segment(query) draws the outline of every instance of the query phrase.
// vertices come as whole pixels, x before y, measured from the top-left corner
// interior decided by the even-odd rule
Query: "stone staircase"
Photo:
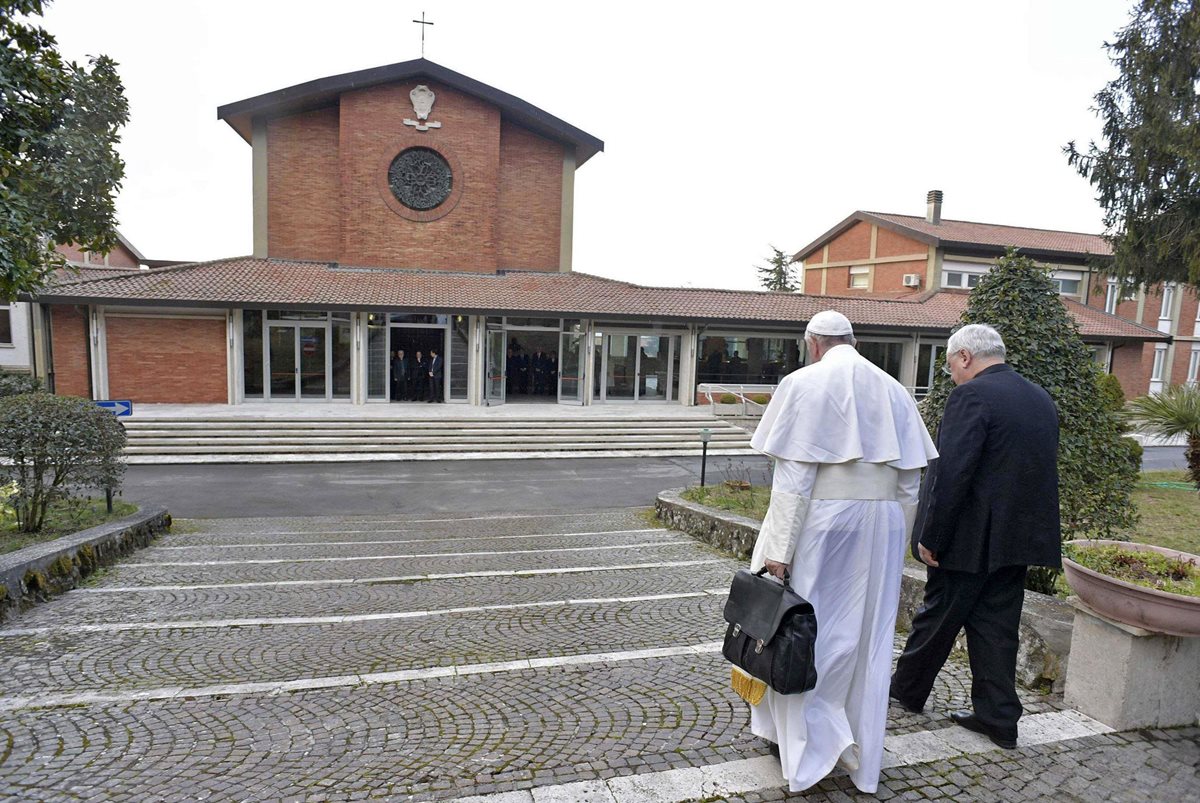
[[[213,417],[124,419],[128,440],[126,453],[129,464],[350,462],[449,459],[492,459],[526,457],[672,456],[701,453],[700,429],[712,431],[708,451],[711,456],[755,454],[749,446],[750,433],[726,421],[701,418],[607,417],[568,418],[508,417],[493,419],[466,417],[364,419],[360,418],[248,417]]]

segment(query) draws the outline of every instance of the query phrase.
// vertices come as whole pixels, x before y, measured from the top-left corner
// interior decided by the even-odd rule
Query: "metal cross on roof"
[[[435,24],[425,20],[425,12],[422,10],[422,16],[420,20],[413,19],[412,22],[422,25],[421,32],[421,57],[424,58],[425,32],[425,26],[431,26]]]

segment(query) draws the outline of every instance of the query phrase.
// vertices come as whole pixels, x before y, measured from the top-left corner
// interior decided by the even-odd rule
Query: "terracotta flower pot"
[[[1200,637],[1200,597],[1171,593],[1133,584],[1093,571],[1064,556],[1063,562],[1067,583],[1083,602],[1098,613],[1113,620],[1157,632],[1186,637]],[[1156,552],[1168,556],[1194,560],[1200,566],[1200,557],[1189,553],[1145,544],[1107,540],[1075,540],[1066,543],[1081,546],[1115,546],[1132,551]]]

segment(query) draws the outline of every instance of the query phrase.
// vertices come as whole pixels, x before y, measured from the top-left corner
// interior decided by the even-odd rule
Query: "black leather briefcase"
[[[741,569],[735,575],[724,611],[724,618],[728,625],[722,651],[725,658],[780,694],[797,694],[813,688],[817,680],[814,657],[817,623],[812,605],[793,591],[789,585],[764,576],[766,568],[754,573]]]

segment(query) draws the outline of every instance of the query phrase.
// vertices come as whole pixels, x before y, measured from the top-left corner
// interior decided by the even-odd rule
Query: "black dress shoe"
[[[923,706],[918,706],[911,704],[899,697],[893,694],[890,694],[890,699],[907,712],[915,714],[923,714]]]
[[[1018,746],[1015,735],[1011,736],[979,720],[971,711],[962,710],[950,713],[951,720],[956,724],[969,730],[986,736],[996,745],[1005,749],[1014,749]]]

